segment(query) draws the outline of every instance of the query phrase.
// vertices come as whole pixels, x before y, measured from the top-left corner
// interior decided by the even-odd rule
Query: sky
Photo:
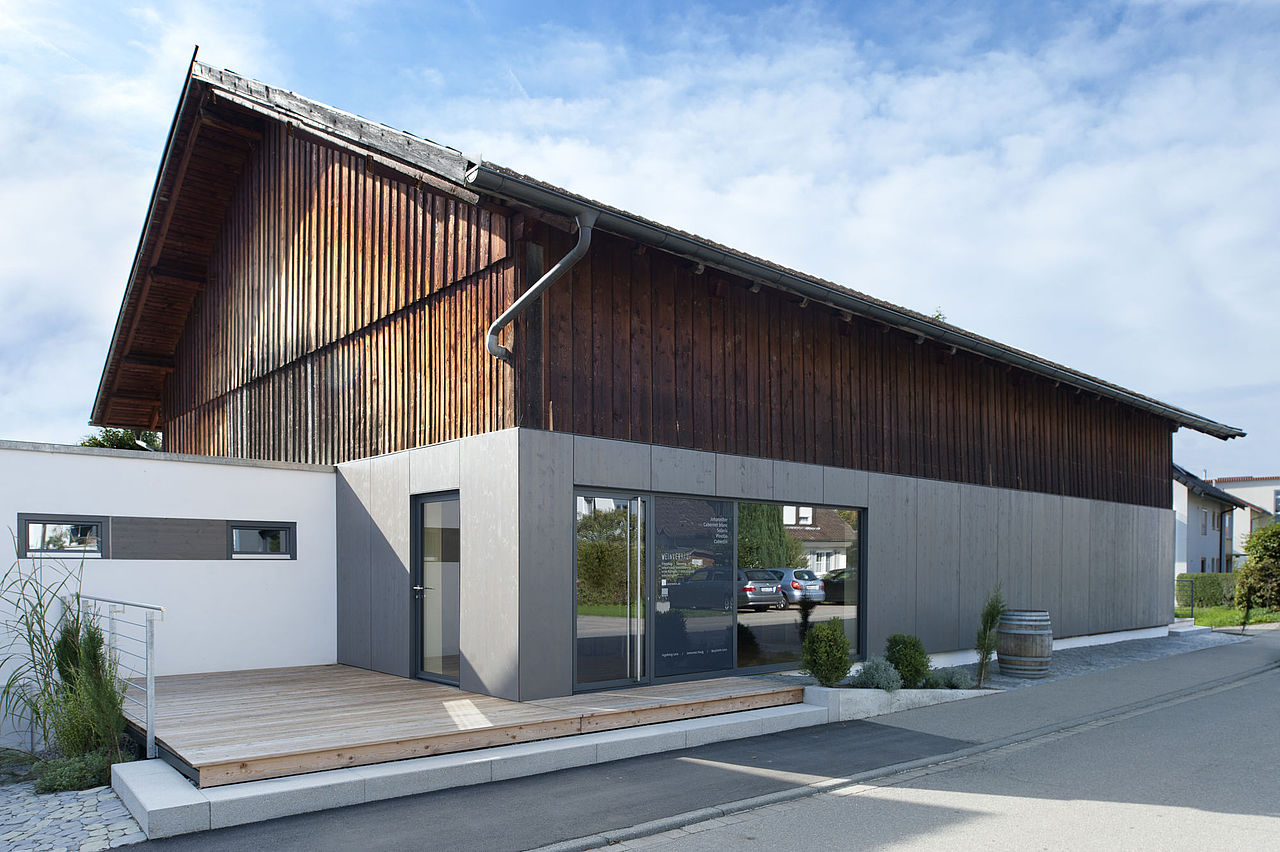
[[[1249,432],[1228,443],[1182,429],[1174,437],[1174,459],[1198,475],[1280,475],[1280,386],[1272,346],[1280,316],[1280,2],[1136,2],[704,3],[453,0],[449,2],[243,2],[77,3],[0,1],[0,423],[0,438],[73,444],[90,431],[87,422],[168,130],[194,45],[201,60],[439,142],[633,212],[925,313],[939,309],[956,325]]]

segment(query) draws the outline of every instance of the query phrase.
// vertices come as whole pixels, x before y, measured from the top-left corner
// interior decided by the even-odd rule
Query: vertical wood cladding
[[[527,366],[517,384],[524,425],[566,432],[1155,506],[1168,508],[1172,429],[1166,420],[973,355],[957,352],[862,318],[844,321],[837,312],[766,287],[750,293],[750,282],[711,270],[698,275],[689,262],[598,232],[588,257],[543,297],[541,363]],[[568,251],[573,238],[546,228],[540,237],[550,263]]]
[[[206,289],[198,297],[176,352],[174,374],[165,387],[163,430],[171,451],[330,464],[513,426],[511,373],[482,350],[486,326],[514,297],[516,275],[505,216],[370,168],[364,158],[292,135],[273,124],[250,159],[209,264]]]
[[[486,327],[530,281],[568,252],[576,236],[536,222],[519,226],[502,213],[370,168],[365,159],[270,126],[251,155],[209,261],[206,287],[196,298],[165,387],[162,423],[168,450],[330,464],[519,425],[566,432],[1163,507],[1170,503],[1171,425],[1161,419],[978,357],[948,350],[860,317],[845,322],[836,312],[766,287],[753,294],[748,281],[711,270],[699,273],[688,262],[598,231],[588,256],[544,295],[506,337],[515,352],[515,369],[490,357],[483,348]]]

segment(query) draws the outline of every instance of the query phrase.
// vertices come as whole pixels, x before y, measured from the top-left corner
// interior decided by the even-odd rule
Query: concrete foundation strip
[[[990,758],[1002,751],[1028,747],[1062,738],[1240,686],[1280,668],[1279,661],[1190,687],[1111,709],[1016,734],[956,751],[942,757],[932,756],[857,773],[847,778],[833,778],[794,788],[674,815],[628,827],[577,838],[537,848],[529,852],[580,852],[659,834],[710,820],[738,814],[772,805],[825,794],[844,796],[853,795],[878,787],[891,786],[920,776],[944,771]]]

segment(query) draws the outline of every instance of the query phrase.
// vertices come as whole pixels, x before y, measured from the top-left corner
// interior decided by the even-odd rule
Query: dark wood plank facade
[[[666,253],[598,230],[589,254],[506,333],[514,364],[499,363],[483,349],[486,327],[529,283],[566,253],[576,238],[559,218],[485,199],[352,146],[207,96],[177,127],[160,195],[139,254],[147,282],[139,298],[126,301],[103,386],[101,419],[116,425],[159,427],[170,451],[304,462],[335,463],[516,426],[1162,507],[1170,506],[1171,420],[957,350],[794,296]]]
[[[751,293],[752,282],[709,269],[699,274],[692,262],[599,233],[586,260],[544,296],[539,327],[524,334],[540,334],[541,363],[523,363],[517,386],[523,426],[595,436],[1163,507],[1170,502],[1171,424],[1167,420],[968,353],[958,352],[860,317],[847,320],[833,310],[765,286]],[[549,259],[561,257],[573,243],[570,236],[540,225],[538,240]]]

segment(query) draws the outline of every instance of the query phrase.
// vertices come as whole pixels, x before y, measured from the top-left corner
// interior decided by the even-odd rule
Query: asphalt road
[[[625,827],[667,816],[964,748],[969,742],[863,721],[789,731],[754,740],[739,740],[520,779],[350,807],[146,843],[157,850],[451,850],[521,850],[607,830]]]
[[[615,850],[639,849],[690,852],[705,850],[850,849],[873,850],[922,849],[1091,849],[1156,850],[1245,848],[1274,850],[1280,842],[1280,738],[1275,735],[1276,707],[1280,706],[1280,672],[1273,670],[1211,693],[1146,709],[1128,718],[1101,722],[923,770],[740,814],[727,824],[706,823],[654,838],[611,846]]]

